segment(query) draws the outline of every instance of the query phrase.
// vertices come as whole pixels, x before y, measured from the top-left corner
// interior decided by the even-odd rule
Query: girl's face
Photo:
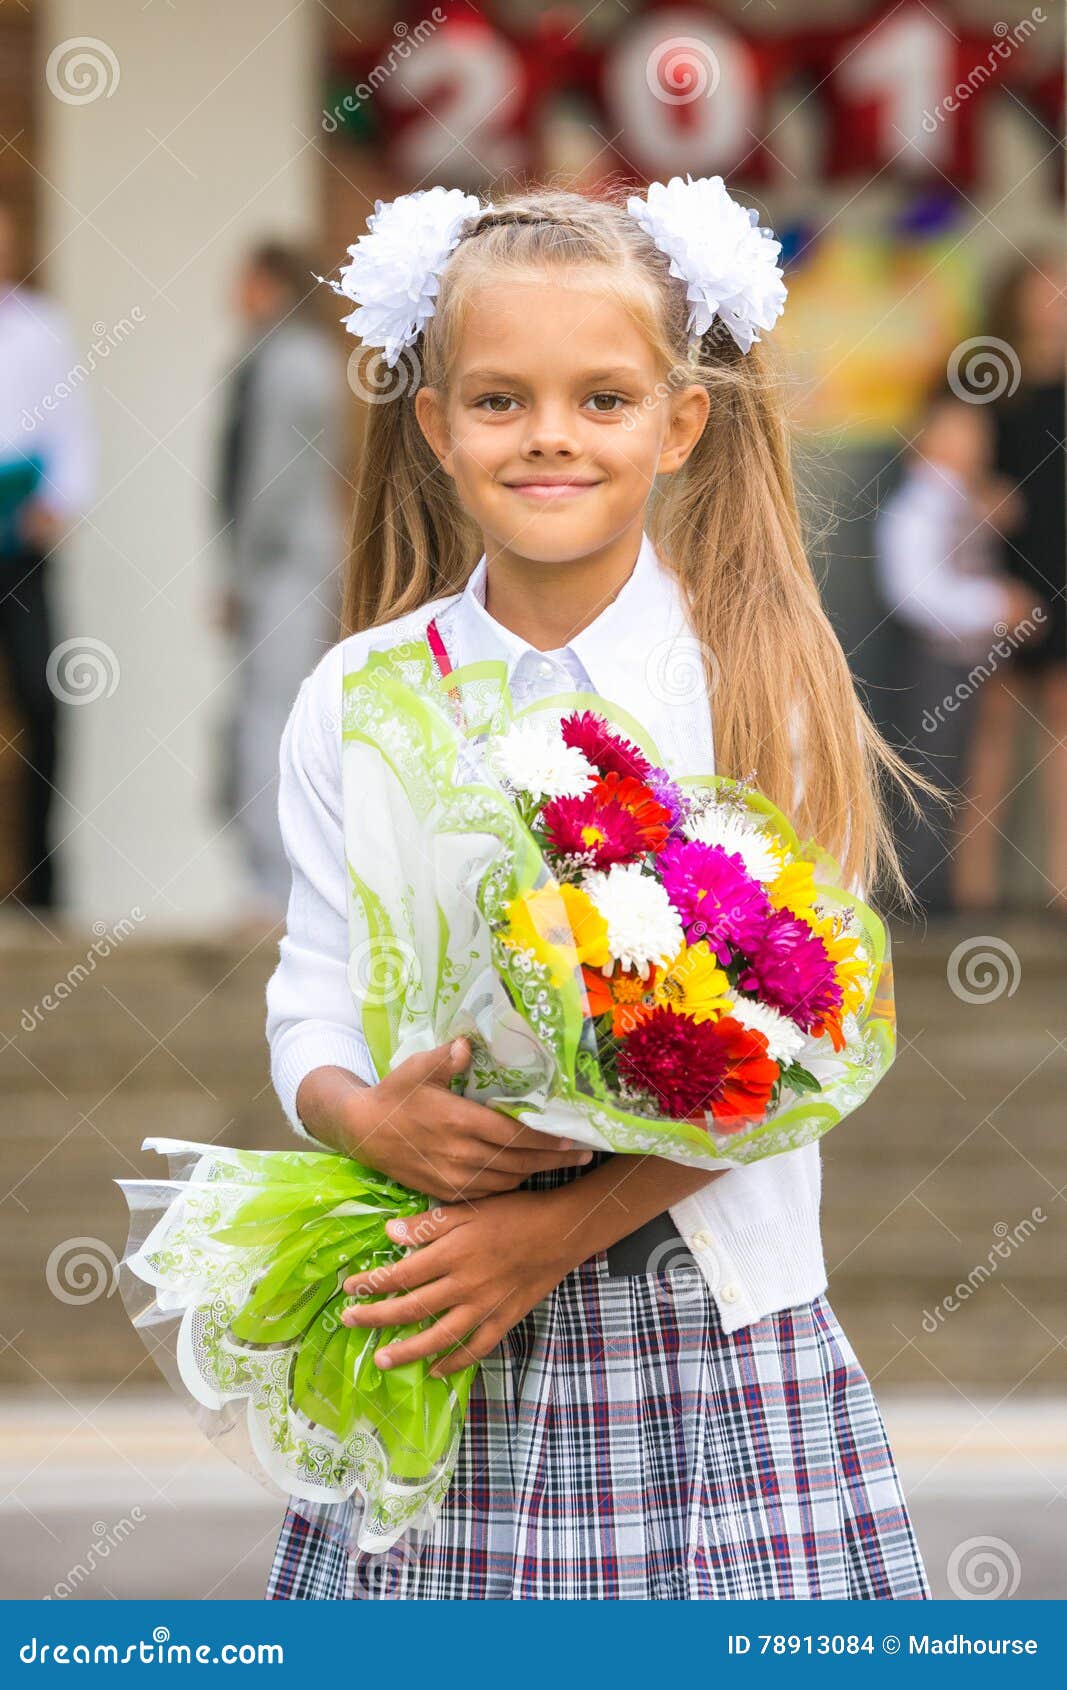
[[[683,463],[702,432],[710,402],[699,384],[670,391],[645,336],[618,302],[596,285],[595,272],[572,272],[565,287],[553,275],[537,281],[503,280],[482,286],[469,302],[449,390],[421,389],[416,397],[416,414],[429,443],[455,484],[462,504],[484,535],[486,548],[548,563],[588,556],[632,528],[640,531],[656,474],[672,472]]]

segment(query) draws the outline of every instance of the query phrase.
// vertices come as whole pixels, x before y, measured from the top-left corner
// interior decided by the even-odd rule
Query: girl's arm
[[[433,1324],[412,1337],[389,1345],[375,1356],[379,1365],[394,1366],[421,1357],[440,1356],[432,1371],[437,1376],[453,1373],[491,1353],[509,1330],[581,1263],[720,1176],[653,1157],[615,1156],[588,1174],[548,1192],[517,1192],[437,1209],[403,1222],[389,1222],[387,1229],[394,1241],[415,1247],[402,1261],[344,1283],[348,1295],[372,1295],[384,1300],[348,1307],[340,1317],[345,1325],[376,1328],[433,1320]]]
[[[656,1157],[615,1155],[588,1174],[549,1194],[558,1198],[562,1217],[568,1221],[567,1234],[577,1252],[572,1267],[614,1244],[722,1175]]]
[[[447,1082],[471,1058],[467,1040],[411,1057],[379,1082],[363,1033],[349,975],[348,884],[344,853],[340,723],[337,705],[341,692],[341,647],[334,647],[302,684],[282,735],[279,758],[279,826],[292,871],[292,886],[277,967],[267,986],[267,1035],[271,1049],[272,1079],[287,1118],[297,1134],[357,1159],[438,1200],[455,1201],[513,1189],[534,1172],[588,1162],[590,1153],[510,1120],[507,1116],[452,1093]]]

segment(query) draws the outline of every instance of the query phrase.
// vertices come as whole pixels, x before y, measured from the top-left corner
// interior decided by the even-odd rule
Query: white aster
[[[606,871],[592,871],[584,877],[582,885],[606,923],[608,946],[615,962],[646,976],[651,964],[667,965],[678,952],[684,941],[684,931],[679,917],[661,884],[634,864],[614,864]]]
[[[441,270],[458,242],[461,225],[484,208],[477,196],[437,186],[403,195],[390,202],[376,201],[374,213],[368,218],[368,231],[347,249],[352,261],[341,269],[338,282],[319,276],[337,293],[353,301],[357,307],[343,320],[348,330],[367,346],[384,348],[385,363],[392,369],[434,314]]]
[[[804,1035],[793,1022],[772,1007],[754,999],[737,995],[730,1014],[746,1028],[764,1034],[767,1040],[769,1057],[784,1067],[797,1058],[807,1042]]]
[[[769,230],[759,227],[757,210],[742,206],[728,194],[721,176],[694,178],[672,177],[668,184],[652,182],[646,198],[630,196],[626,208],[671,260],[670,273],[687,283],[690,334],[702,335],[718,315],[743,353],[749,351],[760,329],[771,330],[783,309],[787,291],[777,262],[782,247]]]
[[[684,825],[683,831],[689,839],[711,846],[722,846],[728,853],[740,855],[748,874],[763,884],[773,881],[782,870],[782,858],[763,829],[739,816],[725,805],[719,804],[707,808],[690,818]]]
[[[540,800],[577,796],[586,791],[597,773],[579,748],[566,745],[559,732],[533,720],[521,720],[512,724],[505,734],[490,739],[487,743],[487,751],[491,765],[508,786]]]

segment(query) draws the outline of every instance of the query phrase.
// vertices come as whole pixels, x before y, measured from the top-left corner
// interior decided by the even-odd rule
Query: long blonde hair
[[[801,839],[813,838],[841,862],[845,885],[861,882],[869,896],[882,872],[907,905],[914,903],[900,868],[880,787],[883,776],[896,783],[913,811],[919,809],[909,788],[940,792],[913,771],[882,737],[857,696],[845,655],[824,610],[804,544],[791,463],[791,442],[779,388],[761,343],[744,355],[717,322],[691,353],[684,285],[669,274],[668,261],[626,210],[621,195],[597,198],[547,187],[515,195],[470,219],[443,272],[434,316],[393,373],[397,393],[387,401],[375,390],[364,421],[342,608],[343,635],[376,626],[462,588],[482,552],[482,540],[417,424],[413,398],[421,383],[446,390],[466,299],[490,275],[594,264],[647,334],[670,384],[703,383],[712,403],[706,426],[687,460],[651,502],[646,527],[663,563],[675,573],[685,592],[703,658],[714,731],[717,773],[749,779],[790,817]],[[794,802],[795,754],[803,775],[799,798]]]

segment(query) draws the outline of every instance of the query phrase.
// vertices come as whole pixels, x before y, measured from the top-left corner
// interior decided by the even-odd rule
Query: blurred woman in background
[[[1064,477],[1065,363],[1067,356],[1067,262],[1061,253],[1041,253],[1020,261],[1003,282],[991,316],[992,332],[1018,360],[1020,380],[992,405],[995,471],[1011,484],[1017,512],[999,540],[1003,566],[1044,608],[1043,635],[1019,643],[1008,662],[979,689],[977,721],[956,859],[956,902],[961,909],[995,909],[1002,901],[998,863],[1002,813],[1022,776],[1016,772],[1017,746],[1028,716],[1039,725],[1034,759],[1040,774],[1042,813],[1039,835],[1046,843],[1043,867],[1048,909],[1067,916],[1067,506]]]

